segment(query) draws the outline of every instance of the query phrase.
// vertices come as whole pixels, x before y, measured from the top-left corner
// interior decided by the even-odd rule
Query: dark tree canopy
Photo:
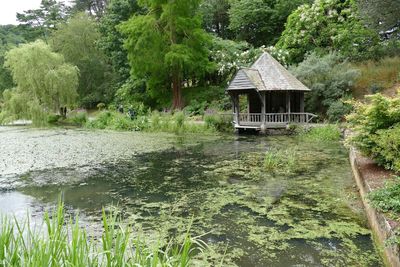
[[[269,45],[275,44],[279,38],[284,28],[284,26],[288,16],[299,6],[303,4],[313,2],[312,0],[232,0],[229,12],[230,20],[230,29],[235,32],[236,38],[240,40],[244,40],[256,46]]]
[[[5,55],[8,50],[18,45],[26,42],[20,27],[12,25],[3,25],[5,26],[0,25],[0,95],[3,90],[12,88],[14,85],[11,75],[10,71],[4,67]],[[1,99],[1,94],[0,97]]]
[[[130,69],[127,52],[123,47],[124,38],[120,32],[115,29],[122,22],[126,21],[133,15],[143,11],[143,9],[139,7],[136,0],[111,0],[103,16],[100,21],[99,28],[101,35],[99,42],[99,46],[109,58],[115,71],[119,75],[118,80],[121,85],[130,77]]]
[[[25,26],[29,26],[28,30],[31,30],[32,34],[42,38],[47,39],[52,31],[56,29],[59,23],[66,20],[68,12],[68,9],[63,2],[59,2],[55,0],[42,0],[41,4],[39,9],[28,10],[21,13],[17,13],[17,20]]]
[[[227,0],[204,0],[200,7],[200,11],[203,17],[203,24],[205,29],[209,32],[214,33],[218,36],[225,39],[233,37],[232,32],[229,28],[229,22],[230,24],[229,16],[230,2]]]
[[[371,27],[381,34],[382,38],[387,39],[391,39],[393,38],[400,39],[400,0],[382,0],[378,1],[364,0],[359,0],[358,5],[363,16],[370,27]]]
[[[109,4],[110,0],[74,0],[72,1],[73,5],[72,11],[75,12],[81,12],[86,11],[84,12],[89,12],[90,15],[95,16],[99,18],[102,17],[105,11],[108,4]]]
[[[121,30],[126,36],[125,46],[128,51],[128,55],[132,70],[132,75],[141,78],[145,79],[150,93],[155,94],[164,88],[169,89],[172,87],[173,98],[172,109],[180,109],[183,107],[182,88],[185,84],[191,84],[195,83],[197,79],[205,74],[212,66],[209,60],[209,54],[208,47],[211,39],[207,33],[201,28],[202,24],[201,16],[198,14],[199,0],[144,0],[140,2],[149,12],[145,15],[138,15],[134,16],[127,22],[122,25]]]

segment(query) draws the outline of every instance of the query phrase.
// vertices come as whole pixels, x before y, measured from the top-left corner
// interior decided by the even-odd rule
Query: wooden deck
[[[307,124],[311,123],[313,119],[317,117],[316,115],[309,113],[268,113],[264,114],[260,113],[241,113],[237,114],[233,114],[233,121],[236,129],[256,129],[258,130],[264,128],[284,128],[288,125],[293,124]]]

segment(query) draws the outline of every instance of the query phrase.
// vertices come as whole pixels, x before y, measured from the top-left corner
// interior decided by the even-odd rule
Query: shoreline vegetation
[[[0,216],[0,266],[97,266],[147,266],[152,267],[165,266],[182,267],[191,266],[194,257],[207,249],[207,245],[198,238],[191,237],[188,231],[182,240],[171,240],[165,243],[157,241],[150,244],[138,234],[133,233],[131,225],[125,225],[116,211],[106,212],[103,208],[102,215],[102,232],[100,237],[91,236],[88,232],[80,223],[79,215],[73,216],[67,214],[63,203],[59,201],[53,212],[46,211],[43,216],[43,223],[41,227],[31,224],[29,217],[22,223],[15,218],[11,219],[6,216]]]

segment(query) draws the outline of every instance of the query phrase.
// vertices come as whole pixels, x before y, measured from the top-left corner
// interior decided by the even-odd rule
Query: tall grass
[[[371,60],[355,64],[354,65],[355,68],[359,69],[361,74],[357,80],[354,86],[354,93],[356,97],[360,97],[366,94],[376,93],[377,91],[392,87],[395,83],[399,81],[400,65],[400,57],[386,57],[378,61],[373,61]]]
[[[181,267],[190,266],[193,256],[203,251],[206,247],[204,243],[194,238],[187,233],[180,245],[171,241],[167,244],[161,244],[154,246],[148,245],[139,238],[134,236],[129,226],[123,226],[116,213],[107,214],[103,211],[102,218],[103,230],[100,241],[89,237],[86,230],[80,227],[78,215],[74,220],[65,215],[63,204],[60,204],[54,213],[44,213],[44,226],[34,231],[29,220],[23,223],[2,216],[0,223],[0,266],[47,266],[105,266],[109,267],[114,266],[172,266]]]
[[[283,173],[290,173],[295,172],[297,168],[297,164],[298,152],[295,148],[290,148],[281,150],[272,148],[265,153],[264,160],[264,168],[269,171]]]

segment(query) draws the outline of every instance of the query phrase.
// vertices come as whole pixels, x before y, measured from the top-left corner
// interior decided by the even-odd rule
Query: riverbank
[[[386,265],[394,267],[400,266],[400,256],[398,244],[389,244],[388,242],[389,238],[395,235],[395,231],[400,227],[399,222],[389,218],[382,213],[373,208],[368,201],[367,196],[372,191],[383,187],[386,181],[391,180],[395,177],[393,173],[379,166],[370,159],[364,157],[353,148],[350,148],[350,160],[353,172],[366,213],[368,218],[369,224],[374,234],[375,240],[382,249],[382,250]]]

